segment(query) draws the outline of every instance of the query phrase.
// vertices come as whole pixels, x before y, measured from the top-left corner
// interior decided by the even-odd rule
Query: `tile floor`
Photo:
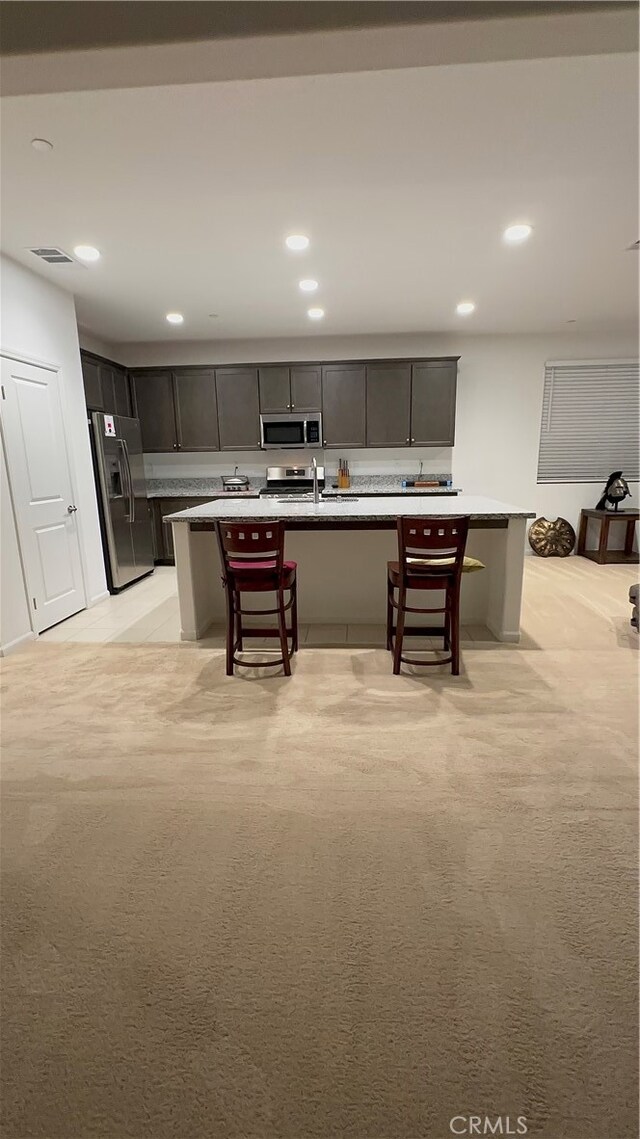
[[[150,577],[132,585],[122,592],[58,624],[41,635],[43,642],[143,643],[156,642],[174,643],[181,639],[175,568],[158,566]],[[299,632],[300,643],[310,647],[323,647],[347,645],[376,646],[385,644],[385,630],[383,625],[327,625],[301,625]],[[468,644],[490,642],[497,644],[492,634],[482,626],[467,626],[462,628],[462,640]],[[203,648],[223,648],[224,627],[213,625],[207,636],[196,643]],[[441,640],[412,638],[412,648],[441,648]],[[274,650],[274,641],[256,638],[247,643],[250,648],[268,648]]]

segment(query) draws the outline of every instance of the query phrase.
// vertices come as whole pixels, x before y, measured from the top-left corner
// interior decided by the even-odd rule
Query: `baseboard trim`
[[[87,608],[91,608],[98,604],[102,601],[107,599],[111,596],[108,590],[106,590],[92,598],[88,600]]]
[[[486,626],[500,642],[507,643],[519,643],[521,638],[521,634],[519,630],[516,631],[500,630],[489,621],[485,621]]]
[[[29,632],[25,633],[4,645],[0,646],[0,657],[4,657],[17,650],[28,642],[33,641],[37,639],[37,635],[33,630],[29,630]]]

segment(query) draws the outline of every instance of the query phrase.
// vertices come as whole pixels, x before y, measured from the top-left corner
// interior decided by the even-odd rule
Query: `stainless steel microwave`
[[[317,448],[322,446],[322,417],[320,412],[314,413],[298,414],[294,413],[266,414],[260,416],[261,445],[262,449],[296,449]]]

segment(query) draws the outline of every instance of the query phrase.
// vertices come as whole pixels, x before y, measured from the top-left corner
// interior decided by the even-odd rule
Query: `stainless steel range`
[[[268,498],[279,499],[290,496],[313,496],[313,471],[311,466],[275,466],[266,468],[266,485],[260,489],[259,496]],[[319,489],[323,490],[325,483],[325,473],[323,465],[317,467]]]

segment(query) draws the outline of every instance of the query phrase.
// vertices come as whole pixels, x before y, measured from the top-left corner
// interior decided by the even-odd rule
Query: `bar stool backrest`
[[[397,522],[400,570],[403,574],[448,575],[460,577],[462,570],[469,525],[469,518],[465,516],[442,518],[423,518],[399,517]]]
[[[280,576],[283,570],[285,530],[283,521],[265,522],[236,522],[216,521],[216,530],[225,577],[245,571],[264,570]]]

